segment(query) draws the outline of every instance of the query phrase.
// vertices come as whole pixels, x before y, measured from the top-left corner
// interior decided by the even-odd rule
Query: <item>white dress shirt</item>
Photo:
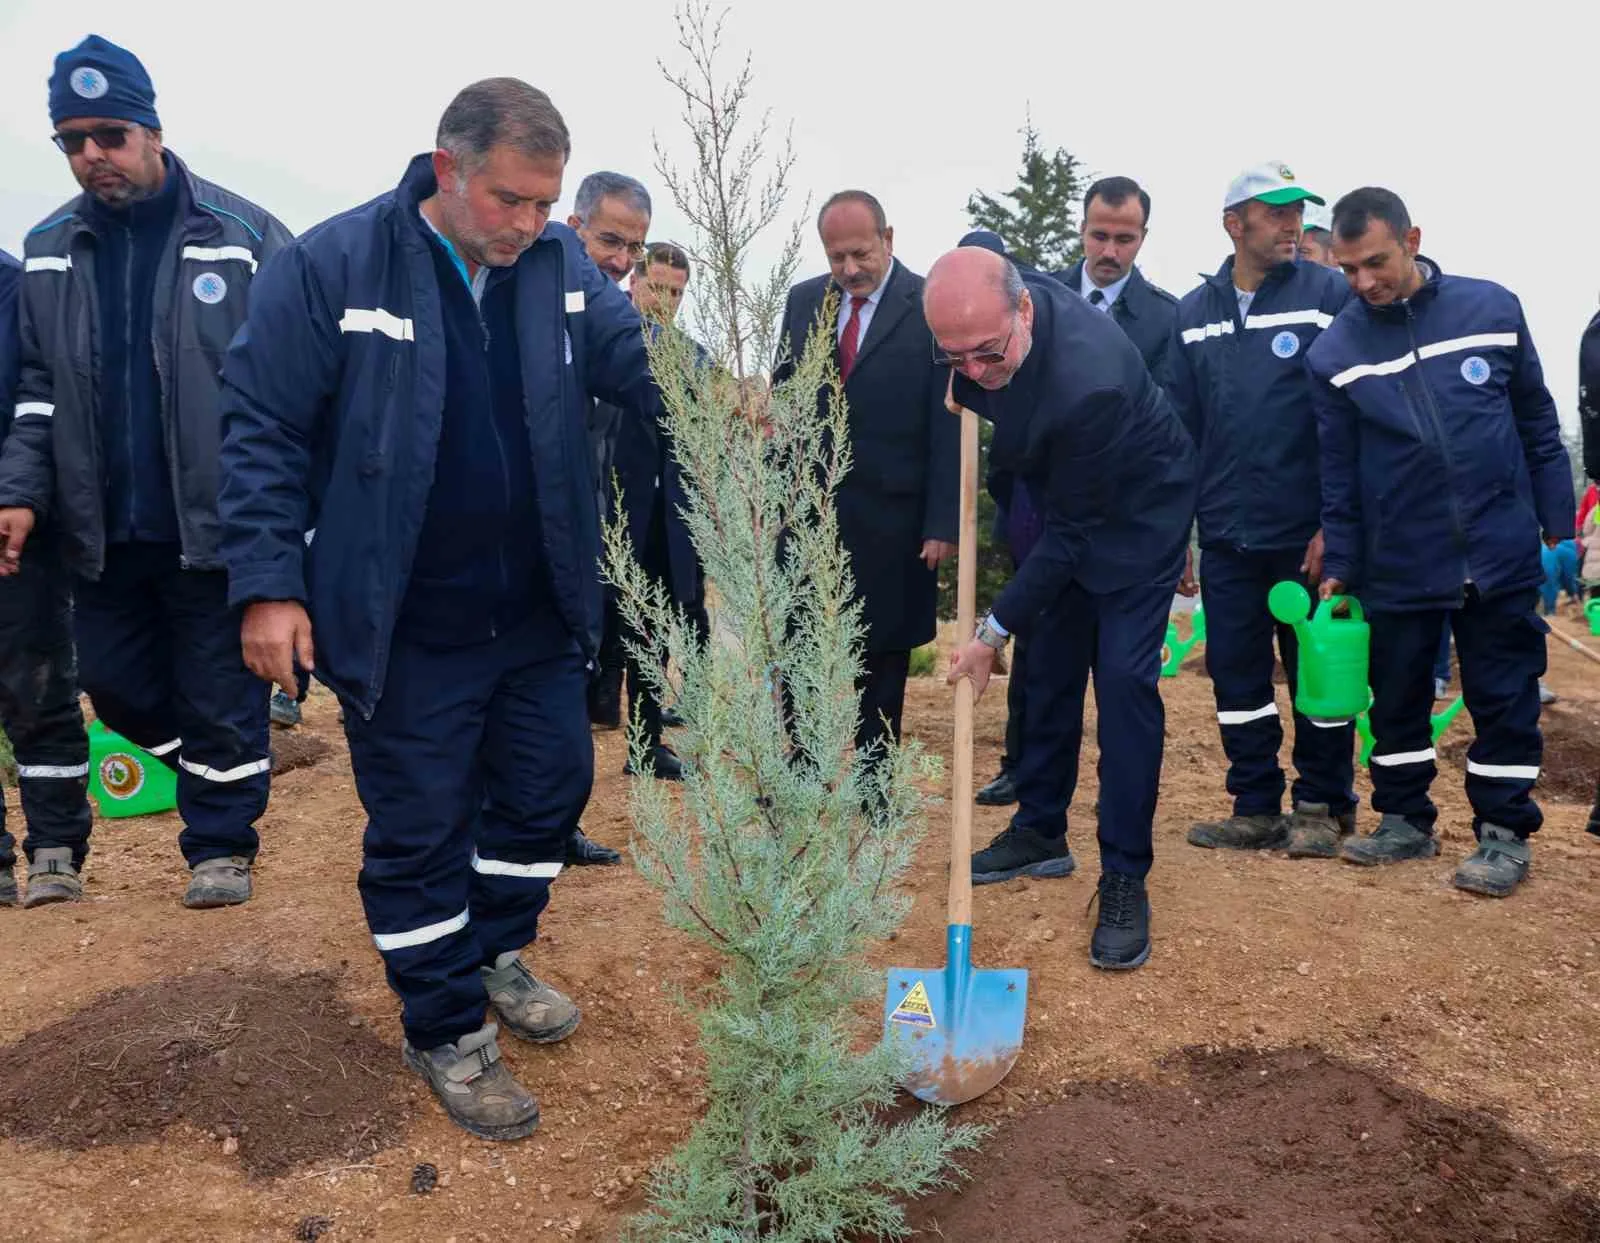
[[[1111,285],[1102,287],[1095,285],[1089,274],[1087,259],[1083,264],[1080,279],[1080,294],[1087,302],[1091,291],[1098,288],[1104,300],[1096,305],[1099,310],[1108,313],[1130,279],[1132,270]]]
[[[883,279],[861,307],[858,316],[857,350],[865,344],[871,320],[894,270],[894,262],[892,259]],[[841,290],[841,297],[836,325],[836,342],[842,340],[850,315],[851,307],[851,296],[848,292]]]

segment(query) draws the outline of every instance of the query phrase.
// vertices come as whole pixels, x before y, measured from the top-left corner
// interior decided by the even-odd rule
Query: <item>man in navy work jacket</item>
[[[1278,760],[1283,731],[1273,685],[1274,633],[1293,696],[1297,680],[1297,651],[1292,629],[1274,624],[1265,600],[1279,580],[1306,578],[1313,587],[1320,573],[1321,539],[1315,420],[1303,353],[1349,298],[1338,272],[1296,258],[1304,204],[1323,202],[1295,181],[1289,168],[1273,161],[1245,171],[1226,190],[1222,222],[1235,251],[1214,274],[1181,300],[1167,362],[1169,395],[1201,454],[1198,518],[1201,590],[1207,625],[1206,666],[1212,678],[1222,741],[1229,763],[1226,786],[1234,801],[1230,816],[1193,825],[1187,840],[1201,847],[1252,850],[1286,847],[1290,857],[1334,858],[1342,836],[1354,829],[1353,721],[1327,726],[1294,713],[1292,814],[1281,816],[1285,779]]]
[[[258,268],[289,240],[284,226],[259,207],[193,174],[163,143],[151,79],[133,53],[93,35],[57,57],[48,92],[54,137],[83,191],[27,235],[21,310],[21,371],[13,424],[0,456],[0,575],[18,571],[33,528],[47,519],[73,578],[75,641],[81,681],[103,723],[176,768],[181,849],[193,873],[183,903],[202,909],[248,900],[259,819],[269,800],[268,691],[245,666],[218,542],[219,365],[233,333],[243,321]],[[79,897],[88,834],[33,856],[30,900]]]
[[[0,582],[0,726],[13,747],[26,830],[25,853],[37,882],[29,884],[26,907],[74,897],[75,890],[64,883],[66,873],[50,871],[52,861],[75,868],[80,865],[90,834],[91,816],[87,800],[87,741],[78,702],[70,627],[70,584],[50,536],[37,537],[18,574]],[[21,262],[0,250],[0,443],[9,429],[18,368],[17,302],[23,273]],[[17,903],[15,838],[5,829],[4,808],[0,802],[0,907]]]
[[[521,962],[593,782],[585,684],[598,614],[598,523],[585,425],[592,393],[652,420],[660,415],[636,312],[567,226],[549,220],[571,147],[564,120],[543,91],[500,77],[464,88],[442,115],[435,151],[413,159],[397,189],[314,228],[273,262],[225,363],[224,546],[251,667],[284,686],[305,666],[341,697],[358,793],[368,814],[360,887],[368,923],[403,1008],[404,1056],[460,1126],[487,1139],[519,1138],[538,1125],[538,1104],[505,1067],[487,1007],[520,1038],[556,1042],[577,1028],[579,1009]]]
[[[1539,680],[1546,667],[1545,624],[1533,611],[1543,573],[1539,545],[1572,537],[1575,511],[1569,466],[1552,400],[1518,298],[1493,282],[1442,274],[1437,264],[1419,256],[1420,237],[1399,197],[1386,189],[1364,188],[1343,197],[1334,208],[1334,253],[1358,296],[1306,355],[1315,384],[1323,480],[1324,598],[1349,591],[1361,598],[1371,625],[1370,660],[1373,804],[1382,816],[1375,834],[1346,842],[1342,855],[1352,863],[1372,865],[1437,855],[1436,810],[1427,793],[1436,770],[1431,735],[1431,660],[1446,619],[1454,630],[1465,702],[1476,729],[1465,780],[1478,846],[1454,874],[1457,887],[1490,896],[1508,896],[1529,870],[1529,837],[1543,821],[1531,794],[1541,763]]]
[[[981,694],[998,651],[1014,631],[1050,659],[1033,661],[1017,780],[1020,806],[1009,827],[971,859],[975,884],[1022,876],[1065,876],[1076,866],[1065,840],[1068,809],[1076,782],[1084,696],[1091,669],[1095,678],[1101,751],[1099,918],[1089,953],[1093,965],[1114,969],[1138,967],[1150,954],[1148,900],[1144,881],[1153,860],[1152,829],[1162,761],[1164,714],[1158,688],[1161,643],[1193,516],[1195,456],[1191,441],[1135,347],[1116,324],[1052,279],[1026,280],[1003,256],[966,246],[941,257],[927,277],[926,317],[945,363],[958,371],[952,387],[958,401],[994,421],[993,463],[1023,480],[1043,516],[1042,534],[973,636],[953,656],[951,680],[970,675]]]

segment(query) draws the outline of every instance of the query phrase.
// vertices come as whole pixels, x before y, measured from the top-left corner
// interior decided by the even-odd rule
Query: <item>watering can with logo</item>
[[[95,720],[89,725],[90,769],[89,791],[96,801],[99,815],[105,819],[154,814],[174,809],[176,805],[176,776],[169,766]]]
[[[1293,627],[1299,646],[1298,688],[1294,703],[1298,711],[1314,720],[1349,722],[1368,707],[1370,700],[1368,677],[1370,630],[1359,602],[1354,596],[1335,596],[1321,602],[1312,614],[1310,596],[1305,587],[1294,581],[1277,582],[1268,595],[1268,609],[1279,622]],[[1348,609],[1345,616],[1338,609]]]

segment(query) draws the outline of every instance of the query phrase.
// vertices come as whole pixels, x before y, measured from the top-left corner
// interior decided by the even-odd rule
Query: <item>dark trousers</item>
[[[551,614],[488,642],[460,648],[430,648],[397,638],[389,658],[385,687],[371,721],[347,709],[346,729],[358,794],[368,815],[359,885],[364,909],[391,986],[402,1000],[404,1032],[415,1048],[435,1048],[481,1027],[487,998],[477,968],[535,940],[538,921],[593,783],[593,750],[584,707],[586,662]]]
[[[1027,689],[1027,641],[1019,635],[1012,641],[1007,689],[1007,719],[1005,733],[1005,748],[1001,763],[1001,772],[1014,772],[1023,750],[1023,723],[1026,711]]]
[[[1482,599],[1470,585],[1461,609],[1371,614],[1370,681],[1374,698],[1369,717],[1375,742],[1370,762],[1374,806],[1379,812],[1403,815],[1419,827],[1431,830],[1438,814],[1428,792],[1437,768],[1431,731],[1432,691],[1429,666],[1442,622],[1452,626],[1461,676],[1461,690],[1477,735],[1467,754],[1466,790],[1474,812],[1474,833],[1485,821],[1525,836],[1539,829],[1543,815],[1530,795],[1542,761],[1538,680],[1546,670],[1546,624],[1534,614],[1537,590],[1519,591]]]
[[[1278,762],[1283,731],[1273,685],[1274,635],[1293,699],[1297,686],[1297,644],[1292,628],[1277,624],[1266,607],[1269,590],[1280,580],[1300,580],[1304,549],[1245,552],[1209,548],[1202,555],[1201,589],[1206,621],[1205,665],[1213,683],[1222,742],[1229,762],[1226,789],[1234,797],[1234,815],[1269,815],[1281,812],[1286,780]],[[1292,791],[1293,802],[1326,804],[1335,815],[1354,809],[1354,721],[1326,727],[1295,712],[1293,758],[1297,774]],[[1420,665],[1425,672],[1431,665],[1431,649]]]
[[[641,718],[649,745],[653,747],[660,745],[662,738],[662,707],[652,686],[631,653],[626,653],[625,660],[629,712]],[[670,588],[672,577],[662,509],[658,504],[644,547],[635,552],[641,567],[654,578]],[[702,645],[709,639],[709,619],[704,600],[704,582],[700,578],[696,597],[683,604]],[[626,623],[618,619],[619,629],[625,629]],[[604,667],[605,651],[602,645],[601,662]]]
[[[255,822],[266,809],[269,789],[269,689],[243,664],[239,612],[228,607],[226,573],[181,569],[176,544],[116,544],[109,547],[99,581],[77,580],[74,626],[82,686],[105,725],[177,769],[177,804],[184,826],[178,842],[191,868],[210,858],[241,856],[253,859],[259,846]]]
[[[78,701],[71,630],[70,578],[50,540],[34,537],[16,575],[0,580],[0,724],[12,746],[27,833],[23,848],[30,861],[37,849],[71,847],[75,864],[80,867],[87,852],[92,818],[86,795],[88,768],[87,740]],[[0,799],[0,869],[10,869],[16,861],[14,838],[6,831],[4,805]]]
[[[855,685],[860,698],[860,718],[855,740],[858,752],[879,743],[895,743],[900,739],[906,685],[909,672],[910,651],[870,652],[865,654],[863,671]]]
[[[1159,693],[1160,651],[1176,580],[1095,595],[1074,583],[1056,604],[1036,620],[1028,635],[1032,650],[1049,656],[1029,663],[1023,750],[1015,772],[1020,805],[1012,824],[1051,839],[1065,835],[1068,809],[1076,787],[1086,690],[1091,671],[1095,681],[1102,777],[1098,831],[1103,871],[1145,876],[1153,861],[1153,825],[1163,754],[1164,709]]]

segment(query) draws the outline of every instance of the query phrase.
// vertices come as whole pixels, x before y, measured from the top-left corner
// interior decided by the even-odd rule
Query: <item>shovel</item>
[[[1011,1069],[1022,1046],[1027,994],[1027,971],[1019,969],[974,969],[971,959],[971,847],[973,804],[973,737],[974,689],[971,680],[963,677],[955,687],[954,767],[946,961],[944,968],[892,967],[888,970],[884,1019],[885,1039],[902,1048],[910,1062],[904,1085],[920,1100],[952,1106],[977,1098],[998,1084]],[[961,519],[958,560],[958,635],[971,636],[975,627],[977,537],[978,417],[953,399],[953,370],[945,406],[961,419]]]

